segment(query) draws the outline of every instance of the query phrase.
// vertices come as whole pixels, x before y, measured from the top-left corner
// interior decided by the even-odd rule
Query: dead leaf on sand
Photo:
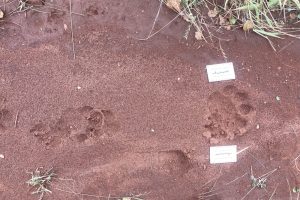
[[[226,25],[226,19],[222,16],[220,14],[219,19],[219,25],[223,26]]]
[[[247,20],[243,25],[243,30],[246,31],[244,32],[249,31],[254,28],[254,24],[251,20]]]
[[[4,17],[4,13],[0,8],[0,19],[3,19]]]
[[[181,5],[181,0],[166,0],[166,6],[172,9],[173,9],[178,12],[181,12],[181,7],[180,3]]]
[[[213,18],[217,16],[218,15],[218,11],[216,7],[215,6],[214,10],[209,10],[208,12],[208,16],[211,18]]]
[[[201,31],[197,31],[196,33],[195,31],[195,38],[198,40],[202,40],[203,38],[203,33]]]

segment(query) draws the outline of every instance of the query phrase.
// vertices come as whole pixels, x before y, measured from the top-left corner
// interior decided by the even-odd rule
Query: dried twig
[[[160,32],[167,27],[174,21],[179,17],[184,15],[184,12],[186,12],[187,8],[193,4],[193,2],[191,3],[185,8],[179,12],[178,13],[177,15],[161,28],[155,32],[154,33],[151,33],[153,31],[153,30],[150,32],[151,34],[147,35],[149,36],[145,38],[135,38],[135,39],[143,41],[145,41],[151,38]],[[156,16],[154,22],[152,29],[155,29],[154,28],[154,26],[159,14],[161,8],[159,8]],[[161,2],[163,2],[162,0]]]
[[[272,199],[275,194],[279,184],[278,182],[277,185],[274,190],[272,194],[269,199],[269,200],[273,200]]]
[[[290,162],[294,162],[294,165],[297,171],[300,172],[300,170],[298,166],[298,163],[297,162],[300,156],[300,153],[295,159]]]
[[[72,45],[73,59],[77,58],[76,57],[75,48],[74,37],[73,26],[72,11],[72,0],[69,0],[69,8],[70,6],[69,10],[70,8],[69,13],[70,18],[71,38]]]
[[[219,41],[219,47],[223,57],[225,61],[226,63],[228,59],[228,58],[223,48],[222,47],[220,39]]]
[[[231,181],[225,184],[225,185],[229,185],[238,180],[241,178],[242,178],[248,174],[248,172],[246,172],[246,173],[239,177],[238,177]]]
[[[279,50],[278,51],[277,53],[279,53],[284,50],[288,47],[294,43],[294,41],[291,41],[291,42],[284,46]]]
[[[156,15],[154,20],[153,23],[152,27],[147,37],[148,39],[152,33],[154,29],[159,16],[163,3],[163,0],[160,0],[160,4]]]
[[[248,154],[258,162],[262,167],[266,168],[264,164],[263,166],[263,163],[256,158],[253,154],[248,151],[247,154]]]
[[[19,112],[18,110],[15,118],[15,122],[14,123],[16,129],[18,125]]]
[[[251,192],[254,188],[255,190],[255,186],[251,188],[241,199],[242,200],[246,198]]]

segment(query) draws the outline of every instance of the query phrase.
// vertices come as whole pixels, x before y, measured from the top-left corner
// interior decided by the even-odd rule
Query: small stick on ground
[[[218,180],[219,180],[220,176],[215,180],[215,181],[211,188],[210,187],[209,192],[212,192],[214,188],[215,187]]]
[[[134,38],[141,41],[145,41],[151,38],[160,32],[168,26],[179,17],[180,17],[183,12],[182,10],[180,13],[179,13],[171,20],[161,28],[155,32],[153,33],[149,36],[145,38]]]
[[[213,182],[213,185],[210,187],[208,187],[208,190],[207,192],[202,192],[202,193],[198,195],[198,199],[206,198],[212,196],[216,195],[217,194],[223,192],[221,191],[216,191],[219,189],[214,189],[216,185],[217,182],[222,175],[222,166],[220,169],[219,175],[218,177],[214,177],[214,178],[208,181],[208,182],[201,186],[202,190],[208,186],[205,185],[209,185],[208,184]],[[212,193],[215,192],[217,193]]]
[[[253,154],[248,151],[247,153],[259,163],[262,167],[266,168],[265,165],[262,164]]]
[[[284,50],[292,44],[295,42],[293,41],[291,41],[291,42],[281,48],[277,53],[279,53]]]
[[[147,37],[148,39],[152,33],[154,29],[159,16],[163,3],[163,0],[160,0],[160,4],[156,15],[154,20],[153,23],[152,27]]]
[[[238,177],[231,181],[225,184],[225,185],[229,185],[233,183],[241,178],[242,178],[248,174],[248,172],[246,172],[246,173],[239,177]]]
[[[16,129],[18,126],[19,112],[18,110],[15,118],[15,122],[14,123]]]
[[[201,188],[203,188],[210,183],[218,178],[219,177],[214,177],[214,178],[210,180],[201,186]]]
[[[294,165],[297,171],[300,172],[300,170],[298,166],[298,163],[297,162],[300,156],[300,153],[295,159],[290,162],[294,162]]]
[[[277,168],[273,169],[275,170],[270,171],[263,175],[259,177],[258,178],[258,179],[265,178],[266,178],[272,174],[279,169]]]
[[[222,47],[220,39],[219,41],[219,47],[223,57],[225,61],[226,63],[228,59],[228,58],[223,48]]]
[[[243,149],[237,152],[236,154],[239,154],[245,151],[252,146],[247,146],[249,147],[246,147]]]
[[[221,175],[222,171],[222,167],[221,167],[219,172],[219,176],[217,177],[215,177],[210,180],[200,187],[202,188],[215,180],[214,185],[215,185],[217,180],[221,177],[222,173]],[[210,191],[212,190],[211,188]]]
[[[183,11],[178,12],[178,14],[172,19],[161,28],[155,32],[148,35],[148,37],[144,38],[134,38],[141,41],[145,41],[151,38],[160,32],[167,27],[174,21],[179,17],[182,16],[189,6],[193,4],[191,2],[187,7],[182,10]],[[159,8],[156,18],[157,18],[160,11],[160,10]],[[155,18],[154,23],[156,20]],[[155,26],[155,23],[154,24]]]
[[[76,57],[75,48],[74,37],[73,26],[72,11],[72,0],[69,0],[69,5],[70,9],[69,11],[70,21],[71,37],[72,47],[73,57],[74,61]]]
[[[278,183],[273,192],[269,199],[269,200],[273,200],[272,199],[275,194],[278,187],[279,183]]]
[[[251,192],[254,188],[255,190],[255,186],[251,188],[241,199],[242,200],[246,198]]]

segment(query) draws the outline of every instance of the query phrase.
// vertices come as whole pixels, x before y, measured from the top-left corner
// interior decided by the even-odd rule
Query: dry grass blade
[[[240,199],[242,200],[246,198],[253,190],[254,189],[256,188],[254,187],[253,187]]]
[[[248,172],[246,172],[246,173],[239,177],[238,177],[231,181],[225,184],[225,185],[229,185],[233,183],[242,178],[248,174]]]
[[[221,42],[219,39],[219,46],[220,50],[225,62],[227,62],[228,58],[221,44]]]
[[[266,182],[268,177],[274,173],[274,172],[278,170],[278,168],[275,169],[268,172],[257,178],[253,175],[252,165],[250,168],[250,172],[251,176],[250,174],[251,186],[252,186],[250,190],[241,198],[241,200],[245,199],[255,188],[264,189],[267,187]]]
[[[293,41],[290,42],[279,50],[278,49],[278,53],[282,52],[283,51],[295,42]]]
[[[228,0],[216,2],[205,0],[165,0],[166,5],[173,10],[179,13],[180,16],[195,28],[196,32],[196,40],[207,40],[204,35],[208,34],[210,38],[220,30],[220,27],[224,29],[231,30],[236,27],[242,27],[245,32],[249,32],[251,30],[258,35],[265,38],[269,43],[275,52],[276,50],[274,43],[273,45],[272,39],[282,39],[286,37],[291,37],[300,39],[300,28],[294,27],[292,25],[300,21],[297,17],[294,17],[294,22],[286,19],[286,14],[290,14],[292,12],[300,12],[300,4],[299,0],[274,0],[265,1],[263,0],[251,0],[247,1],[239,0]],[[223,57],[224,55],[222,49],[220,47]],[[215,32],[213,32],[208,28],[215,30]],[[203,34],[204,30],[206,34]]]
[[[247,154],[249,155],[256,161],[264,168],[266,168],[264,164],[259,160],[251,153],[248,151]]]
[[[31,186],[36,190],[31,193],[40,195],[39,198],[39,200],[43,199],[44,195],[47,193],[52,193],[52,192],[49,188],[49,184],[50,186],[51,182],[56,175],[53,171],[52,167],[49,171],[43,172],[42,173],[41,168],[37,168],[34,172],[30,172],[31,176],[31,177],[26,183]]]
[[[219,178],[220,177],[214,177],[214,178],[210,180],[201,186],[201,188],[203,188],[209,184],[210,183]]]
[[[49,8],[47,9],[57,10],[63,12],[68,12],[63,9],[57,7],[51,4],[52,5],[48,5],[42,4],[43,5],[37,4],[38,5],[32,4],[27,0],[18,0],[17,3],[18,3],[15,9],[7,14],[7,16],[11,16],[18,13],[23,13],[24,11],[26,16],[27,11],[33,11],[41,13],[45,13],[48,14],[52,12],[45,10],[45,9]],[[72,0],[69,0],[69,15],[70,21],[71,37],[72,49],[73,59],[77,58],[76,57],[75,46],[74,37],[73,22],[73,18],[72,16],[73,14],[77,15],[84,16],[83,14],[74,12],[72,10]],[[7,4],[15,2],[17,0],[12,0],[14,1],[5,2],[7,3],[1,6],[3,6],[7,5]]]
[[[19,116],[19,112],[18,110],[15,118],[15,122],[14,123],[16,129],[18,126]]]
[[[300,171],[300,170],[298,166],[298,159],[300,158],[300,154],[292,161],[290,162],[294,162],[294,166],[299,173]]]
[[[251,146],[252,145],[248,146],[237,152],[237,154],[239,154],[245,151],[251,147]]]
[[[270,200],[272,200],[273,196],[274,196],[279,185],[280,184],[277,184],[269,199]]]
[[[146,38],[135,38],[135,39],[143,41],[145,41],[151,38],[163,30],[167,27],[174,21],[179,17],[183,15],[185,9],[180,12],[171,20],[161,28],[155,32],[153,33],[152,33],[154,29],[156,22],[160,12],[161,8],[159,7],[158,11],[155,18],[150,32]],[[161,2],[163,2],[162,0]]]
[[[76,58],[75,47],[74,38],[73,25],[72,10],[72,0],[69,0],[69,14],[70,20],[71,36],[72,48],[73,56],[74,61]]]
[[[274,172],[278,170],[278,168],[274,168],[276,169],[270,171],[263,175],[259,177],[259,179],[262,178],[266,178],[273,174]]]
[[[147,37],[148,39],[152,33],[154,29],[159,16],[159,14],[160,14],[163,3],[163,0],[160,0],[160,3],[159,8],[156,15],[154,20],[153,23],[152,27]]]

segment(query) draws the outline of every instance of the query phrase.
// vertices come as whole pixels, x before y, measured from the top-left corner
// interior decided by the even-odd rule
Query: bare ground
[[[29,176],[26,172],[34,170],[38,167],[54,168],[60,179],[55,179],[51,186],[53,193],[44,198],[57,200],[80,199],[98,199],[90,196],[83,196],[78,193],[106,196],[123,196],[131,194],[147,193],[144,198],[154,200],[192,200],[202,193],[205,199],[241,199],[251,188],[250,167],[257,177],[277,168],[276,172],[269,177],[266,190],[255,189],[244,199],[269,199],[274,189],[278,186],[273,199],[290,199],[288,179],[291,187],[299,186],[299,177],[293,161],[300,152],[298,141],[300,129],[300,91],[299,40],[278,52],[273,52],[267,41],[254,35],[236,31],[223,35],[230,41],[221,43],[229,61],[234,63],[237,80],[208,84],[205,68],[206,64],[225,62],[218,45],[194,41],[192,36],[187,40],[181,38],[187,26],[180,18],[157,35],[145,42],[135,39],[147,36],[152,24],[159,2],[155,1],[128,0],[120,2],[104,0],[73,1],[73,12],[82,13],[87,16],[73,15],[74,36],[76,59],[73,59],[70,31],[69,1],[58,0],[51,3],[67,12],[61,12],[47,7],[47,13],[31,11],[10,17],[1,27],[0,80],[1,113],[0,154],[4,154],[4,159],[0,159],[0,198],[7,200],[21,199],[26,200],[37,199],[25,183]],[[221,145],[237,144],[239,150],[251,146],[240,155],[236,164],[210,165],[208,157],[210,142],[217,142]],[[158,22],[160,28],[176,15],[164,7]],[[275,43],[280,50],[291,41],[286,40]]]

